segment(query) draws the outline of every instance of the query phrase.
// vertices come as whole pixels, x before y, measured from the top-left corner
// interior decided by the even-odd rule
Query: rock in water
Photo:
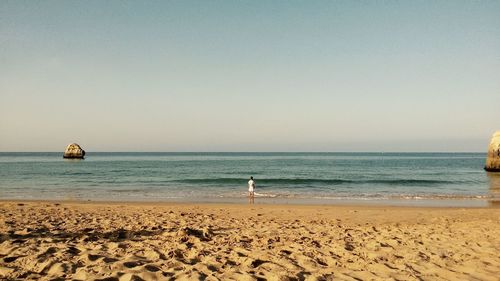
[[[77,144],[76,143],[72,143],[67,146],[63,156],[63,158],[82,159],[83,159],[85,155],[85,151]]]
[[[490,143],[487,156],[485,170],[491,172],[500,172],[500,131],[497,131],[493,136]]]

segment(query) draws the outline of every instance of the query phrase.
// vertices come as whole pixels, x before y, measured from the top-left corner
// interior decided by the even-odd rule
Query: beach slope
[[[431,208],[364,206],[318,206],[140,203],[31,202],[4,201],[0,203],[0,279],[16,279],[51,280],[55,279],[96,280],[169,280],[377,280],[384,279],[407,280],[498,280],[500,273],[500,208]]]

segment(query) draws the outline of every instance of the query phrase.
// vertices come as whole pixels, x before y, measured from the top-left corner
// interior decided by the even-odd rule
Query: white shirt
[[[249,180],[248,182],[248,186],[249,192],[253,192],[255,187],[255,182],[253,180]]]

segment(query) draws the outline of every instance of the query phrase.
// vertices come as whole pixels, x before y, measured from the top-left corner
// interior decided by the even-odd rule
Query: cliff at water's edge
[[[489,145],[485,168],[484,169],[489,172],[500,172],[500,131],[498,131],[494,133],[494,134]]]

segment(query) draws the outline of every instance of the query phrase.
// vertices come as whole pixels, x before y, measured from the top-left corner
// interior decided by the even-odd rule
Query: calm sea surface
[[[295,202],[293,200],[325,203],[352,200],[412,202],[431,199],[440,202],[447,200],[461,200],[469,202],[486,202],[496,196],[491,184],[491,176],[484,171],[485,154],[479,153],[88,153],[85,160],[64,160],[61,153],[0,153],[0,199],[55,199],[88,200],[151,201],[216,201],[220,202],[244,200],[248,178],[254,176],[257,186],[257,202]]]

